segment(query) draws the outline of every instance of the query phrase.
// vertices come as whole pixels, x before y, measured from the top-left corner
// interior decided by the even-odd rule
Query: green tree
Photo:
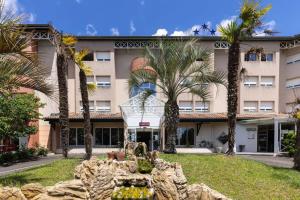
[[[39,119],[40,115],[38,111],[39,108],[43,107],[43,104],[40,103],[39,99],[32,94],[16,94],[14,95],[9,95],[1,96],[0,99],[0,138],[9,137],[13,138],[17,138],[23,136],[27,136],[27,135],[36,133],[37,129],[36,125],[35,125],[34,121]]]
[[[300,103],[300,99],[298,98],[296,98],[295,104],[296,104],[295,108],[293,112],[293,117],[295,118],[296,122],[296,126],[297,128],[296,133],[295,144],[294,161],[294,168],[299,171],[300,171],[300,127],[300,109],[299,107]]]
[[[46,81],[47,75],[45,67],[39,65],[36,54],[30,50],[32,46],[31,41],[32,37],[31,33],[25,32],[21,26],[18,24],[22,22],[22,17],[14,15],[4,10],[4,1],[0,0],[0,95],[6,95],[15,91],[22,87],[33,89],[41,92],[47,95],[53,95],[53,86]]]
[[[210,83],[215,84],[224,84],[224,74],[221,72],[214,71],[212,66],[210,66],[210,52],[202,49],[196,44],[197,40],[185,41],[180,40],[176,41],[164,40],[159,42],[159,46],[158,49],[152,49],[148,47],[145,50],[145,59],[147,62],[145,66],[132,72],[129,79],[129,87],[131,92],[133,88],[139,90],[143,83],[150,83],[156,85],[157,91],[162,93],[167,100],[165,104],[164,112],[165,118],[164,125],[165,123],[166,144],[165,153],[176,153],[175,144],[176,146],[176,135],[179,118],[179,108],[177,102],[178,95],[189,92],[198,96],[204,100],[209,97],[209,93],[208,88],[204,84]],[[156,91],[151,90],[145,90],[142,96],[142,102],[143,102]],[[152,66],[150,68],[146,66]]]
[[[234,153],[235,137],[236,121],[238,101],[239,82],[240,78],[239,76],[240,68],[240,45],[242,40],[248,37],[252,37],[257,29],[263,27],[262,19],[265,14],[271,9],[271,5],[264,7],[260,7],[259,1],[253,0],[244,0],[242,5],[240,11],[239,17],[231,22],[226,26],[219,26],[218,28],[221,35],[223,39],[227,41],[230,45],[228,55],[228,78],[227,104],[228,126],[228,149],[226,153],[229,155],[233,155]],[[265,30],[265,32],[270,33],[270,30]]]

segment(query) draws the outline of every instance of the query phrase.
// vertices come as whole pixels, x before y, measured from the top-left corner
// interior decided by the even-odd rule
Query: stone
[[[228,198],[220,193],[210,188],[206,185],[202,183],[203,184],[197,184],[189,185],[187,189],[188,191],[188,196],[187,200],[230,200],[232,199]]]
[[[4,188],[0,188],[0,200],[26,200],[26,199],[24,195],[19,188],[13,187],[2,187]]]
[[[37,183],[29,183],[31,184],[27,184],[21,187],[21,190],[25,197],[29,200],[33,199],[36,196],[42,193],[46,192],[46,190],[41,184]]]
[[[127,164],[128,169],[130,173],[133,173],[137,172],[138,167],[136,161],[128,161]]]

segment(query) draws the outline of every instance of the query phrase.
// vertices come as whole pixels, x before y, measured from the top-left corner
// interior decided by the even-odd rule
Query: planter
[[[115,152],[109,152],[108,151],[107,156],[109,160],[114,160],[115,158]]]
[[[125,159],[125,152],[119,151],[121,152],[117,152],[116,155],[118,161],[124,161]]]

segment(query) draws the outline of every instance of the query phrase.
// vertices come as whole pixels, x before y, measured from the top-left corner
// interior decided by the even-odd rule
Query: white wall
[[[257,152],[257,125],[243,125],[238,123],[236,129],[236,148],[238,152],[239,146],[240,145],[245,145],[245,147],[244,151],[247,152]],[[255,128],[255,131],[250,131],[246,129],[249,128],[254,130]]]

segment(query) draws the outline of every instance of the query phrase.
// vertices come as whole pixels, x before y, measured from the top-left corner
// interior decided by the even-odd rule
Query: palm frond
[[[87,90],[90,92],[94,92],[95,91],[97,87],[95,83],[87,83]]]

